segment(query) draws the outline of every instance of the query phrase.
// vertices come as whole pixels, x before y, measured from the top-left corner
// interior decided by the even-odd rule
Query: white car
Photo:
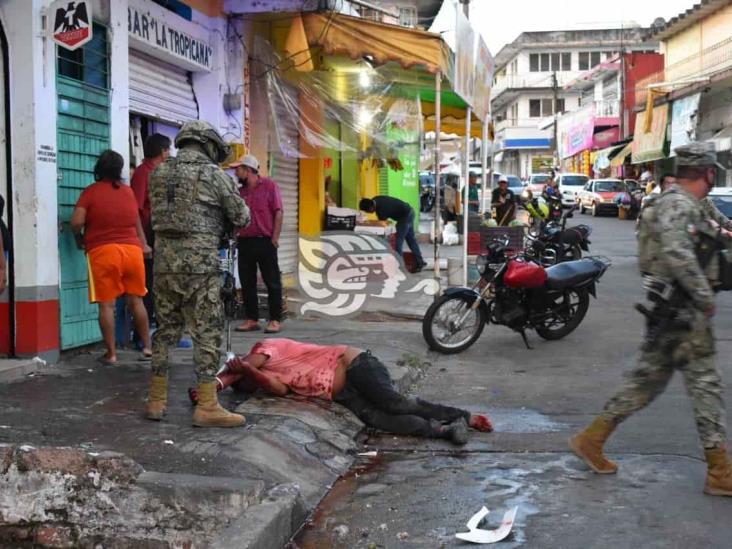
[[[577,195],[586,185],[590,178],[584,174],[576,173],[560,173],[557,177],[558,186],[561,198],[562,206],[571,207],[577,203]]]

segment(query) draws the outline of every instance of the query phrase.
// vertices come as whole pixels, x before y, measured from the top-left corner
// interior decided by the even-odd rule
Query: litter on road
[[[497,529],[489,530],[479,529],[478,526],[489,513],[489,511],[486,507],[482,507],[482,509],[471,517],[466,525],[470,532],[456,533],[456,538],[466,541],[478,544],[486,544],[499,542],[506,538],[510,533],[512,529],[518,509],[518,506],[509,510],[504,514],[501,525]]]

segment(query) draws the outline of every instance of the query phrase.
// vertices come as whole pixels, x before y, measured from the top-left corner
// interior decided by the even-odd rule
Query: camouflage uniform
[[[673,328],[662,334],[653,349],[643,351],[638,366],[631,372],[624,388],[607,403],[601,416],[605,421],[616,424],[647,405],[665,389],[675,369],[680,369],[692,400],[697,427],[701,441],[705,449],[717,448],[726,443],[726,418],[721,377],[715,365],[714,354],[714,341],[710,319],[703,313],[714,306],[714,295],[707,272],[703,271],[695,253],[700,233],[715,234],[708,221],[707,206],[678,186],[673,187],[646,205],[638,233],[640,270],[643,274],[668,283],[676,282],[687,292],[689,299],[678,315],[677,319],[687,321],[690,329]]]
[[[153,337],[154,351],[152,362],[153,374],[166,377],[169,369],[169,347],[176,346],[185,328],[192,337],[194,345],[194,362],[199,383],[213,382],[220,365],[220,348],[222,344],[224,322],[223,307],[220,294],[222,283],[218,250],[222,238],[235,227],[245,226],[249,221],[249,209],[237,191],[234,181],[213,162],[222,160],[222,154],[212,153],[211,147],[189,139],[181,140],[182,133],[213,132],[216,138],[221,139],[208,123],[198,121],[185,125],[176,139],[176,145],[181,147],[176,158],[169,158],[155,170],[150,179],[150,196],[153,229],[155,233],[155,271],[154,290],[158,327]]]

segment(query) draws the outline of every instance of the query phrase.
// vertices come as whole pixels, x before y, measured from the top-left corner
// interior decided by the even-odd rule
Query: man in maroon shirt
[[[143,149],[145,159],[135,170],[130,183],[138,205],[138,209],[144,232],[149,246],[154,248],[154,236],[151,223],[151,212],[148,188],[149,177],[152,173],[170,154],[171,141],[167,136],[156,133],[149,136],[145,141]],[[149,290],[143,300],[151,323],[154,318],[153,296],[151,291],[153,287],[153,257],[145,258],[145,269],[146,285]]]
[[[282,302],[282,285],[277,253],[283,218],[283,207],[279,189],[275,181],[259,174],[259,162],[253,155],[246,155],[228,166],[235,169],[235,173],[241,185],[240,194],[249,207],[251,214],[251,223],[245,228],[241,229],[238,235],[238,260],[239,276],[244,294],[245,322],[235,329],[239,331],[252,331],[260,329],[257,290],[257,268],[259,268],[268,293],[269,321],[265,329],[265,333],[276,333],[281,330]]]

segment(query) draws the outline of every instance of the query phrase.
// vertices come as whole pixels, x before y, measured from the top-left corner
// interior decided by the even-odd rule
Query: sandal
[[[278,333],[282,330],[280,321],[272,320],[267,325],[264,331],[264,333],[271,334]]]
[[[259,322],[254,320],[249,319],[242,324],[236,327],[235,330],[237,332],[246,332],[257,331],[261,329]]]
[[[139,361],[146,362],[150,362],[152,359],[153,354],[152,351],[146,352],[143,350],[141,354],[138,359]]]
[[[106,356],[107,355],[103,355],[96,358],[97,362],[99,362],[104,365],[111,366],[117,365],[118,361],[115,357],[115,359],[111,359]]]

